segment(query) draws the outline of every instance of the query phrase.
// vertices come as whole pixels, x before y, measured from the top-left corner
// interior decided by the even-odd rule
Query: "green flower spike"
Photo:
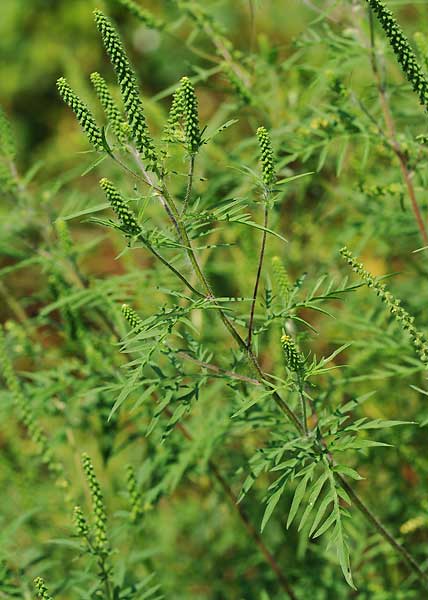
[[[108,179],[102,178],[100,181],[100,186],[106,194],[106,196],[118,218],[123,229],[128,235],[138,235],[142,230],[137,222],[134,214],[127,204],[125,200],[120,193]]]
[[[37,577],[34,581],[34,585],[37,592],[38,598],[41,600],[55,600],[49,594],[46,586],[44,581],[41,577]]]
[[[115,102],[109,90],[106,82],[102,76],[99,73],[95,72],[90,75],[90,78],[98,98],[104,110],[108,121],[111,125],[116,137],[121,144],[125,144],[128,140],[128,136],[126,132],[126,124],[123,120],[120,111]]]
[[[128,304],[122,304],[122,312],[125,318],[131,327],[131,328],[136,330],[138,332],[143,329],[143,323],[141,319],[135,311]]]
[[[275,181],[276,175],[274,165],[274,157],[270,137],[267,131],[264,127],[260,127],[256,130],[260,148],[262,168],[263,180],[266,186],[270,187]]]
[[[298,350],[294,341],[289,335],[286,334],[281,337],[281,341],[286,359],[288,368],[293,371],[298,372],[302,369],[304,362],[302,354]]]
[[[428,110],[428,81],[422,69],[418,63],[416,55],[392,13],[381,0],[366,0],[375,13],[387,37],[394,52],[403,71],[414,90],[418,95],[421,103]]]
[[[96,150],[100,151],[104,150],[101,130],[98,127],[92,114],[88,107],[83,103],[71,88],[65,79],[62,77],[57,80],[57,87],[61,97],[68,106],[72,109],[75,114],[77,119],[84,130],[90,143]]]
[[[188,77],[182,77],[180,86],[181,90],[181,99],[182,103],[186,143],[190,154],[195,154],[198,150],[201,144],[201,134],[199,126],[198,104],[193,85]]]
[[[358,262],[348,249],[347,247],[343,247],[340,251],[341,254],[366,285],[375,290],[377,294],[386,305],[401,328],[409,333],[416,351],[423,363],[428,367],[428,341],[423,333],[416,329],[414,325],[414,317],[409,314],[405,309],[401,307],[401,301],[393,296],[387,289],[385,285],[380,283],[364,268],[363,264]]]
[[[94,519],[95,538],[94,545],[97,550],[105,553],[109,553],[109,546],[107,538],[106,527],[107,519],[102,492],[94,471],[91,459],[87,454],[82,454],[82,461],[83,467],[87,480],[91,496]]]
[[[95,11],[95,22],[101,34],[104,45],[116,73],[133,139],[134,139],[138,152],[149,162],[152,168],[156,169],[157,161],[156,153],[153,141],[149,133],[142,104],[139,93],[136,76],[132,68],[123,46],[119,35],[109,19],[100,11]]]

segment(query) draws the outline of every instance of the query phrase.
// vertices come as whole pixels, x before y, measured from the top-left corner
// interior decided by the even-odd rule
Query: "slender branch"
[[[155,257],[159,259],[162,264],[163,264],[181,280],[186,286],[190,290],[196,295],[201,298],[205,298],[205,295],[198,291],[176,268],[155,249],[145,237],[142,233],[137,237]]]
[[[252,339],[255,308],[257,300],[258,290],[260,281],[264,258],[267,234],[268,218],[268,198],[265,199],[264,214],[264,224],[261,246],[259,256],[258,265],[251,306],[250,313],[249,323],[248,328],[248,339],[247,343],[248,347],[251,347]]]
[[[190,159],[189,169],[188,176],[186,194],[185,193],[184,203],[181,215],[185,215],[187,210],[192,191],[194,174],[195,156],[192,152]]]
[[[390,144],[398,160],[402,177],[407,189],[411,204],[412,209],[424,246],[428,246],[428,233],[417,200],[410,172],[408,168],[407,161],[398,141],[394,122],[387,98],[385,86],[382,81],[378,66],[375,45],[373,15],[371,8],[369,8],[370,37],[371,57],[371,63],[377,86],[382,110],[386,126],[390,139]]]

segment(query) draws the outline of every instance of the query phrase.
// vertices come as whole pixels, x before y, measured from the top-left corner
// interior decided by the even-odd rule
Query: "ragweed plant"
[[[420,597],[427,583],[425,558],[426,510],[426,326],[426,155],[418,107],[409,102],[400,72],[385,74],[374,16],[378,18],[414,90],[424,101],[424,76],[398,23],[382,3],[369,2],[374,15],[368,17],[366,3],[353,3],[352,10],[336,3],[314,19],[315,4],[301,3],[282,21],[283,6],[192,1],[159,2],[150,13],[135,0],[112,0],[106,3],[127,33],[126,50],[113,19],[97,9],[95,20],[101,39],[88,32],[83,61],[69,52],[57,88],[71,111],[56,105],[59,122],[52,137],[68,158],[76,116],[89,143],[79,165],[49,181],[48,174],[58,168],[57,146],[40,174],[16,160],[15,141],[5,118],[0,119],[0,179],[6,206],[1,226],[0,294],[5,317],[1,403],[1,482],[11,500],[4,509],[0,540],[0,597],[51,597],[67,599],[218,598],[296,599]],[[338,244],[358,248],[361,264],[346,249],[341,253],[359,277],[356,283],[338,257]],[[380,274],[395,272],[396,297],[384,286]],[[105,50],[113,69],[102,68],[100,57]],[[406,345],[399,325],[411,338]],[[379,294],[363,293],[366,284]],[[52,485],[67,480],[67,489]]]

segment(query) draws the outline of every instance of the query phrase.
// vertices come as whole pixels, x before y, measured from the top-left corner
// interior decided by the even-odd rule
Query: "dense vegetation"
[[[157,598],[251,600],[359,598],[386,600],[426,598],[428,587],[427,376],[428,358],[428,211],[427,188],[428,31],[418,31],[428,16],[424,3],[387,0],[318,1],[126,0],[56,2],[3,0],[0,43],[2,80],[0,123],[0,292],[1,296],[0,485],[0,598],[151,600]]]

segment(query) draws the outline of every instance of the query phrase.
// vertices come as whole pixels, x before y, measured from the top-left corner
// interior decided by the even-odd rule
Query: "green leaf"
[[[262,533],[273,512],[283,493],[285,486],[285,482],[269,499],[263,517],[261,525],[261,531]]]
[[[315,483],[312,488],[312,490],[308,500],[308,503],[299,524],[298,531],[302,529],[312,511],[315,507],[317,500],[326,481],[329,475],[328,471],[324,471]]]
[[[303,477],[296,488],[287,521],[286,525],[287,529],[288,529],[293,521],[296,514],[300,505],[306,490],[308,483],[312,477],[315,465],[311,465],[312,469]]]

